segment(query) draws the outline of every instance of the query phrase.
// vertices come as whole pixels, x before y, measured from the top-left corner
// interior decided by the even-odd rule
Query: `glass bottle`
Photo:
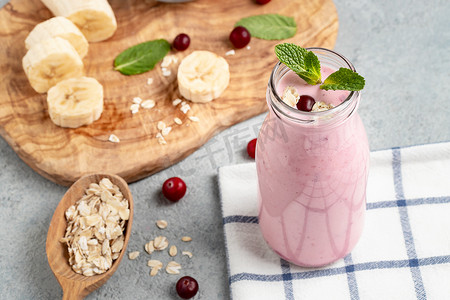
[[[369,166],[369,150],[366,132],[357,111],[361,96],[361,92],[349,92],[347,97],[342,103],[331,109],[319,112],[306,112],[295,109],[283,102],[277,90],[277,86],[286,74],[292,71],[283,64],[279,62],[273,69],[268,85],[266,96],[269,113],[262,125],[257,142],[256,153],[256,163],[258,178],[259,225],[266,241],[277,254],[288,261],[300,266],[315,267],[329,264],[345,256],[353,249],[361,235],[363,229],[366,205],[366,188]],[[317,55],[321,64],[335,70],[343,67],[355,70],[352,64],[343,56],[333,51],[321,48],[308,48]]]

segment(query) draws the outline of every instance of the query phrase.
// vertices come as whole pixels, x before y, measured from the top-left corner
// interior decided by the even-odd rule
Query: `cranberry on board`
[[[181,33],[176,36],[172,44],[175,49],[179,51],[183,51],[187,49],[189,47],[190,43],[190,39],[188,35],[184,33]]]
[[[247,152],[250,157],[254,159],[255,158],[256,144],[257,140],[256,138],[252,140],[248,143],[247,148]]]
[[[184,299],[189,299],[193,297],[197,294],[199,286],[198,285],[197,281],[193,278],[189,276],[185,276],[181,278],[177,282],[176,286],[176,290],[179,296]]]
[[[177,202],[178,201],[185,195],[186,191],[186,185],[184,181],[181,178],[177,177],[171,177],[164,182],[162,188],[163,195],[169,200],[173,202]]]
[[[234,47],[239,49],[244,47],[250,42],[251,36],[249,32],[245,27],[241,26],[236,26],[230,34],[229,38]]]
[[[308,95],[301,95],[299,100],[296,105],[298,109],[299,110],[309,112],[311,111],[315,103],[315,102],[314,98]]]
[[[266,4],[272,0],[255,0],[257,3],[262,4]]]

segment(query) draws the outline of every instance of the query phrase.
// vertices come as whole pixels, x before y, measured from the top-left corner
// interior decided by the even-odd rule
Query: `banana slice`
[[[79,77],[77,78],[71,78],[60,82],[49,90],[47,97],[48,110],[51,120],[57,125],[63,127],[76,128],[81,126],[90,124],[99,119],[103,110],[103,87],[96,79],[88,77]]]
[[[30,48],[24,57],[22,61],[23,68],[32,87],[39,93],[43,93],[47,92],[49,88],[53,86],[60,81],[69,78],[82,76],[83,72],[83,62],[73,46],[66,40],[59,37],[54,38],[46,39]]]
[[[41,0],[55,16],[64,16],[73,22],[81,31],[89,42],[99,42],[107,39],[113,35],[117,28],[116,18],[112,9],[107,0]]]
[[[54,17],[36,25],[26,38],[25,43],[26,49],[30,49],[34,45],[46,39],[56,37],[60,37],[70,42],[79,54],[81,58],[85,57],[88,51],[88,43],[86,39],[79,29],[74,25],[71,21],[64,17],[58,16],[59,17]]]
[[[214,53],[207,51],[195,51],[183,59],[178,69],[178,84],[181,95],[185,98],[194,102],[208,102],[219,97],[228,86],[230,77],[229,66],[227,62],[224,58],[219,56]]]

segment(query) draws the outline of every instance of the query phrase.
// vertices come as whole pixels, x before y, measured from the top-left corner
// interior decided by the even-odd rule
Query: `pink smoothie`
[[[272,249],[283,258],[300,266],[323,266],[343,257],[351,251],[360,237],[363,227],[366,203],[366,188],[369,155],[367,138],[362,122],[356,111],[356,107],[347,109],[338,122],[326,117],[322,123],[307,122],[303,123],[293,122],[275,113],[268,97],[270,111],[261,128],[256,150],[256,162],[258,177],[259,222],[264,238]],[[312,86],[307,84],[293,72],[291,70],[278,81],[276,87],[278,95],[282,95],[286,86],[295,86],[300,95],[310,95],[317,101],[338,105],[348,97],[349,91],[324,91],[319,89],[319,85]],[[334,70],[322,66],[322,81]]]

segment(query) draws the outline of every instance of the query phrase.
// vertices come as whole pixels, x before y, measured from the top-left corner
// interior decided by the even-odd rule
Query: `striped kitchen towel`
[[[258,227],[257,206],[257,183],[255,163],[222,167],[218,170],[231,297],[235,300],[327,299],[450,299],[450,142],[425,145],[372,152],[367,194],[367,208],[365,228],[362,236],[354,250],[344,258],[330,265],[319,268],[302,268],[280,259],[266,244]]]

